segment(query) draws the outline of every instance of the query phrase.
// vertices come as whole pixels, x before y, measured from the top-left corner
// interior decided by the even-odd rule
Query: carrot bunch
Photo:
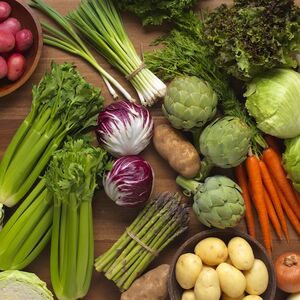
[[[256,234],[253,206],[257,212],[265,246],[268,253],[271,254],[272,248],[272,239],[270,227],[272,225],[276,233],[281,240],[285,239],[289,241],[289,235],[286,217],[287,217],[297,233],[300,235],[300,198],[298,194],[294,189],[287,177],[281,163],[281,153],[275,139],[268,137],[267,140],[269,147],[263,151],[262,156],[255,155],[250,151],[245,163],[235,168],[235,172],[236,178],[242,190],[246,208],[246,220],[249,234],[255,238]]]

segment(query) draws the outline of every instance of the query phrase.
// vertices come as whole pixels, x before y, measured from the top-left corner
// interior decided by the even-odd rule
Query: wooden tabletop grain
[[[91,83],[102,88],[106,104],[112,103],[112,99],[105,88],[102,80],[92,68],[80,59],[55,49],[44,46],[42,56],[36,71],[30,80],[21,88],[13,94],[0,99],[0,159],[3,154],[14,133],[29,111],[31,103],[31,90],[33,85],[39,82],[45,71],[49,69],[52,60],[58,63],[71,62],[75,63],[79,70],[86,78]],[[95,251],[95,255],[100,255],[113,244],[133,220],[137,213],[137,209],[127,209],[118,207],[102,192],[97,193],[93,203]],[[155,172],[155,184],[154,193],[166,191],[180,191],[175,182],[176,173],[170,168],[164,160],[160,158],[151,145],[142,154],[151,164]],[[128,33],[136,48],[140,49],[142,43],[144,50],[151,50],[149,43],[163,32],[163,29],[149,28],[143,28],[139,20],[135,16],[124,14],[124,22]],[[120,298],[120,293],[113,283],[106,280],[102,274],[94,272],[93,280],[88,295],[83,299],[90,300],[116,300]],[[205,228],[198,222],[191,209],[191,219],[189,232],[165,249],[150,267],[170,262],[175,251],[184,240]],[[35,273],[51,287],[49,269],[49,246],[26,270]],[[275,259],[281,253],[288,250],[300,250],[300,240],[290,226],[291,238],[289,244],[275,239],[274,233],[274,250],[273,255]],[[80,0],[45,0],[52,6],[64,14],[76,7]],[[98,56],[102,65],[127,87],[131,94],[135,95],[133,89],[123,80],[122,76]],[[156,123],[165,122],[160,109],[160,103],[150,110]],[[232,1],[202,0],[198,7],[207,8],[213,8],[222,2],[229,3]],[[276,300],[283,300],[287,297],[278,291]],[[238,229],[245,231],[245,225],[242,221]],[[45,18],[38,14],[41,20]],[[300,0],[296,1],[300,5]],[[258,224],[256,224],[259,233]],[[261,235],[258,240],[261,241]]]

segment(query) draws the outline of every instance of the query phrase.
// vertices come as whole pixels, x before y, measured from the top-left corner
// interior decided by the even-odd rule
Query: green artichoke
[[[237,166],[246,159],[247,154],[252,136],[252,133],[249,127],[240,119],[236,117],[227,116],[221,119],[216,120],[205,128],[200,137],[200,151],[205,157],[215,165],[224,168],[229,168]]]
[[[173,126],[178,129],[187,130],[201,128],[204,124],[215,116],[218,99],[217,95],[207,82],[194,76],[190,77],[186,76],[175,78],[168,86],[162,107],[163,112]]]
[[[283,154],[283,158],[282,162],[285,169],[288,174],[288,176],[292,181],[295,189],[299,192],[300,192],[300,136],[299,136],[292,139],[285,140],[285,142],[286,148],[284,153]]]
[[[241,188],[233,181],[227,177],[221,176],[208,177],[203,184],[193,180],[189,180],[182,177],[178,176],[176,180],[177,184],[184,188],[187,191],[194,194],[194,200],[193,209],[197,216],[200,222],[206,226],[211,227],[211,226],[222,229],[236,226],[244,216],[245,210],[245,206]]]

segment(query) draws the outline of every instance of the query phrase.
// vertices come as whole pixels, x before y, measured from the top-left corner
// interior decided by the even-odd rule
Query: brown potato
[[[168,124],[163,124],[155,126],[154,131],[153,143],[158,153],[166,160],[167,160],[171,167],[181,175],[187,178],[193,178],[198,172],[200,168],[200,157],[195,147],[189,142],[176,130]]]

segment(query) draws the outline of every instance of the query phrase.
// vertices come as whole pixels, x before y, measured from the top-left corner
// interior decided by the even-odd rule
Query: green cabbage
[[[292,138],[298,136],[300,133],[300,74],[290,69],[274,69],[255,78],[249,83],[245,95],[247,97],[246,106],[249,114],[255,118],[259,129],[268,134],[281,138]]]
[[[52,293],[46,288],[46,283],[40,280],[35,274],[26,272],[18,271],[12,270],[14,271],[5,271],[0,273],[0,299],[7,300],[54,300]]]
[[[300,136],[285,141],[286,149],[283,155],[283,165],[288,174],[288,176],[292,181],[295,188],[299,193],[300,191]]]

